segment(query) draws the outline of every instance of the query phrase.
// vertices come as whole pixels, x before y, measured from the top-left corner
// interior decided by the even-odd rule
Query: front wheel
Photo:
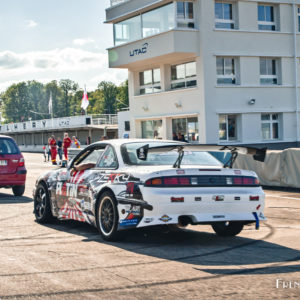
[[[47,188],[44,184],[40,183],[37,188],[36,191],[34,198],[34,212],[36,219],[38,223],[46,223],[52,221],[53,217],[51,210],[49,193],[48,192]]]
[[[211,225],[216,234],[220,236],[234,236],[238,234],[243,230],[244,224],[241,222],[219,222]]]
[[[104,239],[109,241],[116,240],[116,239],[118,235],[118,223],[119,219],[116,200],[114,196],[111,192],[104,192],[98,202],[97,207],[97,226],[99,231]]]
[[[25,189],[25,185],[20,185],[22,186],[13,186],[12,189],[15,196],[22,196],[24,193]]]

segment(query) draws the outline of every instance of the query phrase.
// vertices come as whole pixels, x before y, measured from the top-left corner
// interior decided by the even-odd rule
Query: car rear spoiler
[[[263,148],[259,149],[260,148],[247,147],[231,145],[212,145],[190,144],[179,144],[150,147],[148,143],[146,145],[137,149],[137,155],[138,159],[146,161],[149,153],[161,153],[176,150],[178,151],[178,158],[172,167],[179,168],[184,155],[184,151],[195,151],[218,152],[230,152],[231,154],[229,161],[224,164],[224,167],[228,167],[232,168],[232,166],[238,154],[252,155],[254,160],[261,161],[259,162],[264,162],[266,154],[267,148]]]

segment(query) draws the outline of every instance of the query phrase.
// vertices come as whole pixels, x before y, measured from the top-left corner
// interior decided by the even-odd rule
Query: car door
[[[56,190],[59,201],[57,201],[59,209],[59,217],[66,219],[71,219],[81,221],[86,221],[85,211],[91,211],[91,203],[89,191],[89,179],[94,172],[96,172],[94,168],[87,169],[82,171],[74,171],[73,168],[74,165],[78,165],[87,164],[91,163],[96,165],[97,162],[103,153],[106,145],[96,145],[92,147],[88,147],[86,150],[81,152],[72,162],[66,173],[65,179],[63,176],[61,181],[58,181]]]

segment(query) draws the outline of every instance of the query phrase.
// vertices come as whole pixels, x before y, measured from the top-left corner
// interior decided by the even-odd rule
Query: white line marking
[[[287,199],[296,200],[300,200],[300,198],[289,197],[281,196],[277,196],[266,194],[267,197],[280,198]]]

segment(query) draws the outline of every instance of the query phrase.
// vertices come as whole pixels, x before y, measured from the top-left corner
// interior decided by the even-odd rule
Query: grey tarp
[[[264,163],[256,161],[249,155],[239,154],[234,164],[234,168],[252,170],[256,172],[259,178],[262,185],[270,186],[274,186],[293,187],[300,188],[300,149],[296,148],[292,148],[281,151],[268,151]]]

